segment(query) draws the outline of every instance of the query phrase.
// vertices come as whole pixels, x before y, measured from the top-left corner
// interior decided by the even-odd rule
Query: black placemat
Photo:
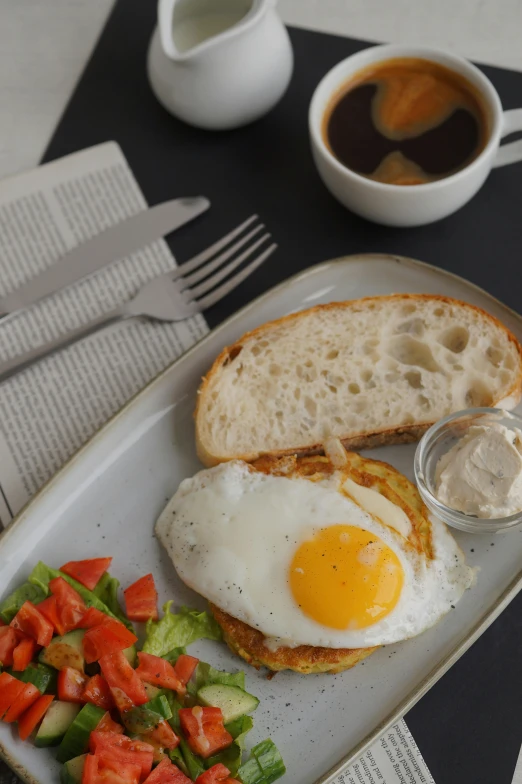
[[[253,212],[259,212],[281,247],[277,255],[207,316],[212,327],[252,298],[295,272],[329,258],[359,252],[390,252],[418,258],[457,273],[477,283],[515,309],[520,310],[520,276],[522,237],[522,163],[494,171],[478,196],[456,214],[434,225],[412,229],[394,229],[376,226],[350,214],[330,196],[320,182],[310,156],[307,129],[307,108],[315,85],[334,63],[368,45],[358,41],[296,29],[290,31],[295,53],[295,73],[287,95],[271,114],[249,127],[232,132],[214,134],[195,130],[175,120],[156,103],[145,76],[146,50],[155,19],[156,3],[139,0],[119,0],[45,155],[46,161],[111,138],[119,142],[150,204],[180,195],[203,193],[212,200],[212,210],[195,226],[176,234],[172,246],[179,258],[187,257]],[[522,594],[441,681],[405,717],[437,784],[509,784],[522,738],[520,656],[522,648]],[[484,66],[507,109],[522,104],[522,74]]]

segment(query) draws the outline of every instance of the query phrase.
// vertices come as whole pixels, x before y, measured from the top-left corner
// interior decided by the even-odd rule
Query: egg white
[[[466,566],[463,555],[443,523],[431,519],[435,559],[430,560],[413,550],[399,532],[382,524],[339,491],[342,475],[336,471],[329,478],[315,482],[306,479],[267,475],[253,471],[243,461],[232,461],[201,472],[183,482],[157,522],[156,533],[168,552],[180,577],[187,585],[231,615],[257,629],[280,644],[295,646],[304,644],[332,648],[357,648],[397,642],[418,634],[438,621],[460,598],[473,579],[473,571]],[[397,555],[404,571],[404,583],[398,603],[386,617],[363,629],[339,630],[323,626],[305,615],[296,604],[289,585],[289,568],[296,549],[322,528],[337,524],[357,526],[379,536]]]

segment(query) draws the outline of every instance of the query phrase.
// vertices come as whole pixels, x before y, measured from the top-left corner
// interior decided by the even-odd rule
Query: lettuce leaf
[[[227,731],[231,734],[235,741],[240,745],[243,750],[244,746],[245,736],[253,727],[253,718],[249,715],[243,715],[233,721],[229,722],[226,726]]]
[[[266,784],[264,774],[255,757],[251,757],[241,766],[237,774],[240,778],[240,781],[244,784]]]
[[[245,690],[245,675],[242,671],[231,673],[215,669],[209,664],[199,661],[194,677],[188,685],[189,692],[194,695],[204,686],[215,684],[221,684],[235,686]]]
[[[173,602],[169,601],[163,606],[164,617],[158,621],[148,620],[146,628],[146,637],[143,647],[143,651],[157,656],[165,656],[175,648],[184,647],[201,638],[207,638],[213,640],[220,640],[222,636],[220,628],[212,616],[204,611],[192,610],[186,607],[181,607],[177,613],[173,613],[169,610]]]
[[[279,751],[271,739],[269,738],[254,746],[251,751],[251,757],[245,764],[241,766],[238,772],[239,777],[243,784],[272,784],[286,772],[286,767]]]
[[[165,695],[172,711],[172,715],[168,722],[180,739],[180,745],[174,750],[169,752],[170,759],[177,764],[191,779],[195,780],[205,769],[202,760],[190,750],[182,731],[179,716],[179,711],[183,706],[174,693],[169,690]]]
[[[181,731],[181,726],[179,716],[179,710],[184,706],[177,698],[175,694],[171,690],[167,690],[165,694],[167,700],[172,711],[172,715],[168,722],[174,731],[179,735]]]
[[[45,598],[46,594],[42,588],[27,581],[16,589],[0,603],[0,617],[5,623],[9,624],[25,601],[30,601],[35,605]]]
[[[93,590],[93,594],[108,607],[112,614],[124,623],[128,623],[126,616],[117,598],[117,594],[120,583],[118,579],[110,576],[106,571],[102,576]]]
[[[173,649],[166,654],[162,657],[170,663],[174,665],[179,657],[187,652],[185,647],[178,647]]]
[[[251,752],[252,758],[255,758],[264,775],[267,784],[271,784],[286,773],[286,768],[280,752],[272,740],[268,738],[252,748]]]
[[[49,595],[49,582],[56,577],[61,577],[73,587],[80,595],[84,600],[87,607],[93,607],[110,616],[122,621],[130,630],[134,630],[132,624],[123,614],[119,617],[97,596],[95,592],[91,591],[74,579],[63,573],[46,565],[40,561],[34,568],[28,579],[30,583],[41,589],[45,596]],[[112,580],[115,578],[108,578]]]
[[[188,776],[189,772],[182,754],[181,750],[179,746],[174,749],[168,750],[169,759],[179,767],[184,774]]]
[[[188,771],[188,774],[194,782],[200,774],[204,773],[205,769],[203,762],[203,760],[192,752],[184,738],[180,736],[180,742],[179,747],[181,751],[185,765]]]

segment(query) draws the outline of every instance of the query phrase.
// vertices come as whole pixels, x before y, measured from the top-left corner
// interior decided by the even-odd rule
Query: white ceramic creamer
[[[163,106],[175,116],[195,126],[215,130],[230,129],[250,123],[268,112],[280,99],[288,86],[293,68],[293,54],[287,31],[275,10],[276,0],[158,0],[158,24],[151,41],[148,54],[148,75],[154,93]]]

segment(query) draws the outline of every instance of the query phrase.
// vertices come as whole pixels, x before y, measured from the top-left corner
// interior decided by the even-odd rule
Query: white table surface
[[[0,178],[37,165],[111,10],[114,0],[0,0]],[[279,0],[279,10],[286,23],[372,41],[420,44],[444,48],[484,63],[522,70],[522,0]]]
[[[0,178],[36,165],[71,94],[110,11],[113,0],[0,0]],[[415,43],[441,47],[485,63],[522,70],[522,0],[279,0],[279,11],[287,23],[379,42]]]

